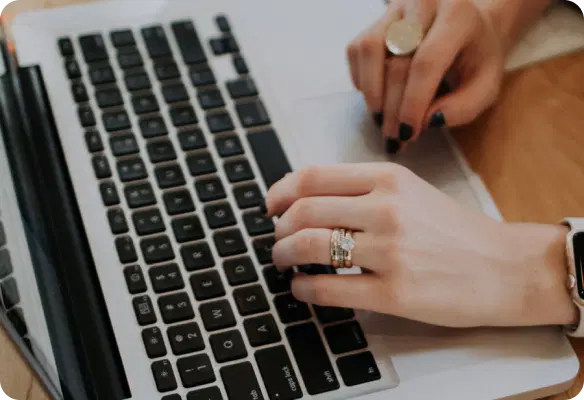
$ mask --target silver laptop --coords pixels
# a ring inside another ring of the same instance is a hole
[[[384,11],[383,0],[334,0],[166,1],[136,0],[105,2],[28,13],[18,16],[11,28],[16,58],[6,53],[1,82],[2,134],[0,145],[0,290],[3,296],[1,320],[54,398],[73,399],[197,400],[382,399],[456,399],[537,398],[568,389],[578,370],[578,360],[559,328],[454,331],[356,310],[318,307],[296,301],[290,293],[290,274],[279,274],[271,264],[274,222],[262,214],[260,205],[268,187],[288,172],[312,164],[378,161],[397,162],[407,166],[441,190],[497,219],[501,217],[481,181],[468,167],[446,132],[429,132],[405,154],[393,159],[385,155],[379,131],[358,93],[351,86],[345,59],[345,44]],[[328,266],[308,265],[297,268],[311,274],[335,273]]]

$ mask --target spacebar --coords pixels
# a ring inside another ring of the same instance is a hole
[[[260,131],[252,132],[247,135],[251,148],[267,188],[269,188],[292,170],[279,140],[274,130],[270,129]]]

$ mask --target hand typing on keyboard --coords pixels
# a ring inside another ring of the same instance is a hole
[[[295,300],[318,305],[371,310],[432,324],[454,327],[543,325],[573,323],[577,314],[565,287],[567,272],[564,259],[566,230],[555,225],[516,224],[499,222],[479,212],[466,208],[401,166],[384,163],[315,167],[291,173],[271,187],[266,200],[268,215],[281,215],[275,226],[276,243],[272,251],[273,262],[280,271],[289,271],[292,266],[310,264],[331,265],[331,236],[336,228],[353,230],[352,263],[365,271],[361,274],[314,275],[304,274],[293,277],[291,285]],[[329,343],[333,349],[343,344]]]

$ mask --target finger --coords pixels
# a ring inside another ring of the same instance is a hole
[[[360,231],[367,231],[366,227],[371,224],[372,205],[367,201],[365,197],[306,197],[298,200],[281,216],[276,225],[275,233],[277,240],[284,238],[304,229],[311,228],[326,228],[330,229],[339,228],[343,228]]]
[[[392,154],[397,153],[400,147],[400,142],[397,135],[398,119],[398,113],[408,75],[409,67],[412,60],[408,57],[395,57],[387,61],[387,69],[388,69],[386,82],[384,108],[384,122],[382,130],[383,134],[386,139],[386,151]]]
[[[357,196],[369,193],[375,186],[375,174],[387,167],[388,164],[370,163],[368,164],[339,164],[308,168],[297,172],[290,173],[272,186],[269,191],[266,198],[266,207],[269,215],[281,215],[298,199],[304,197],[327,196]]]
[[[351,76],[352,81],[354,86],[357,90],[361,91],[361,88],[359,76],[359,48],[360,38],[357,39],[350,43],[347,49],[347,57],[349,64]]]
[[[331,265],[331,258],[330,251],[332,230],[328,229],[305,229],[288,236],[276,242],[272,250],[273,263],[278,269],[283,270],[299,265],[312,264]],[[367,233],[353,232],[353,238],[355,242],[355,246],[352,252],[352,263],[356,266],[362,267],[370,270],[374,270],[378,261],[379,254],[374,247],[375,239]]]
[[[308,275],[296,276],[292,281],[292,292],[295,298],[306,303],[323,306],[340,307],[356,309],[379,310],[383,302],[381,296],[383,292],[382,287],[382,282],[379,277],[373,274],[363,274],[359,275]]]

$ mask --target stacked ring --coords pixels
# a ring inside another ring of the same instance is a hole
[[[331,236],[330,255],[331,253],[331,264],[334,268],[338,268],[342,267],[349,268],[353,267],[352,260],[352,251],[355,246],[355,242],[353,238],[353,234],[351,230],[343,229],[334,229]]]

